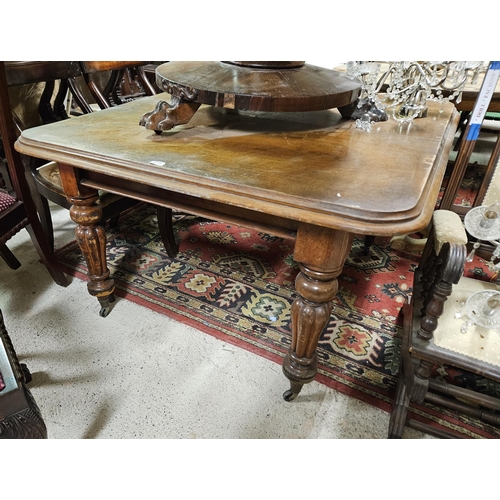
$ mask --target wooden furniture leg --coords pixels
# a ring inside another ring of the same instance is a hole
[[[169,257],[174,258],[178,255],[179,247],[175,239],[175,234],[173,224],[173,220],[172,209],[164,207],[158,207],[157,210],[158,224],[162,240],[164,244],[166,252]]]
[[[283,362],[283,372],[290,381],[290,388],[282,395],[287,402],[295,399],[304,384],[310,382],[315,378],[317,371],[317,360],[316,349],[319,337],[329,319],[332,308],[332,301],[338,290],[337,278],[341,272],[352,245],[353,235],[343,231],[323,228],[302,223],[298,230],[294,253],[294,259],[299,262],[300,270],[295,283],[299,296],[292,305],[292,342],[289,350]]]
[[[2,358],[4,363],[2,370],[3,379],[11,378],[12,387],[4,386],[0,393],[0,439],[30,439],[47,438],[47,429],[39,409],[31,393],[26,384],[31,381],[31,375],[26,365],[20,363],[6,328],[1,309],[0,311],[0,367]]]
[[[410,402],[410,398],[405,377],[404,368],[400,366],[398,377],[396,392],[396,396],[394,400],[393,407],[390,417],[388,436],[389,439],[401,439],[403,434],[406,422],[408,410]]]
[[[415,374],[415,368],[414,361],[411,359],[410,352],[413,318],[413,303],[407,299],[403,306],[403,320],[404,320],[401,350],[401,357],[398,377],[396,389],[396,396],[394,400],[390,418],[388,435],[389,439],[401,439],[407,422],[407,416],[414,386]],[[425,385],[421,383],[421,388]]]
[[[10,268],[14,270],[18,269],[21,265],[19,261],[9,249],[5,244],[1,245],[0,246],[0,256],[6,263],[9,267]]]
[[[114,282],[107,267],[106,258],[106,236],[104,228],[98,224],[102,217],[102,208],[97,202],[99,192],[95,189],[79,185],[77,173],[73,167],[67,165],[59,164],[60,175],[64,190],[71,204],[70,215],[73,221],[78,225],[75,231],[76,239],[87,263],[89,280],[87,286],[89,293],[97,298],[101,306],[100,316],[105,317],[109,314],[114,298]]]

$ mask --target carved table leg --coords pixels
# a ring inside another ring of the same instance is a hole
[[[284,399],[288,401],[295,399],[304,384],[310,382],[315,378],[317,371],[316,349],[319,337],[329,319],[332,308],[331,302],[337,293],[338,287],[337,277],[341,272],[351,247],[353,236],[346,232],[313,226],[305,224],[299,227],[294,253],[294,259],[298,262],[301,270],[296,279],[296,289],[300,296],[294,302],[292,306],[292,343],[283,363],[283,370],[291,385],[290,389],[283,394]]]
[[[78,185],[76,171],[71,167],[64,165],[59,165],[62,183],[68,199],[73,205],[70,210],[70,215],[72,219],[78,226],[75,231],[77,241],[87,264],[89,280],[87,286],[89,293],[97,298],[101,306],[100,315],[105,318],[111,310],[111,305],[114,301],[114,282],[107,267],[106,258],[106,236],[103,227],[99,225],[102,215],[102,209],[97,202],[98,198],[97,190],[84,187]]]
[[[114,299],[113,293],[114,289],[114,281],[109,277],[110,273],[107,267],[106,260],[106,236],[103,227],[98,224],[102,216],[102,208],[96,202],[98,198],[96,194],[89,198],[71,198],[70,200],[73,205],[70,211],[71,218],[78,226],[75,231],[76,238],[88,266],[89,280],[87,286],[89,293],[97,298],[101,306],[100,315],[105,318],[109,313]]]

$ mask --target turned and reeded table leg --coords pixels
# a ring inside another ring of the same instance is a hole
[[[295,300],[292,306],[292,341],[291,346],[283,362],[283,372],[290,381],[290,389],[283,394],[284,399],[288,401],[295,399],[304,384],[310,382],[315,378],[317,371],[316,349],[319,337],[329,319],[332,308],[332,301],[338,290],[337,278],[341,272],[351,247],[353,236],[346,232],[304,224],[299,227],[294,253],[294,259],[299,262],[300,272],[296,279],[296,290],[300,296]]]
[[[75,231],[76,238],[88,267],[88,273],[89,281],[87,285],[89,293],[97,298],[101,306],[100,315],[105,318],[111,310],[111,305],[114,301],[114,282],[107,267],[106,256],[106,235],[103,227],[99,225],[102,215],[102,207],[97,203],[98,197],[97,190],[79,185],[76,170],[66,165],[59,165],[60,173],[63,186],[69,201],[73,205],[70,210],[70,215],[73,221],[78,225]]]
[[[288,401],[295,399],[304,384],[313,381],[317,373],[317,362],[316,349],[319,337],[328,321],[332,308],[332,301],[338,290],[337,278],[341,272],[352,245],[353,235],[344,231],[316,226],[304,223],[299,226],[294,251],[294,259],[299,263],[300,271],[296,279],[296,289],[299,295],[292,305],[292,344],[283,362],[284,375],[290,380],[290,389],[283,394],[284,399]],[[77,224],[76,238],[87,264],[89,280],[87,286],[90,294],[98,298],[101,305],[100,315],[104,317],[109,314],[114,297],[114,282],[111,278],[106,261],[106,236],[103,227],[99,225],[103,211],[97,202],[98,194],[96,190],[79,185],[77,170],[67,165],[59,166],[64,189],[69,200],[73,205],[70,211],[72,220]]]

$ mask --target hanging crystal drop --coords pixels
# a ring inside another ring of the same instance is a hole
[[[468,332],[468,328],[474,324],[471,320],[467,320],[461,325],[460,332],[464,334]]]
[[[368,113],[365,113],[361,118],[357,119],[355,123],[357,128],[370,132],[371,130],[371,119]]]
[[[476,248],[477,250],[480,246],[480,244],[479,242],[475,242],[472,250],[466,258],[466,262],[470,263],[471,261],[472,263],[475,254]]]
[[[458,319],[462,318],[463,314],[462,312],[463,310],[464,305],[465,307],[465,302],[463,301],[459,304],[459,308],[456,313],[455,311],[454,318]]]

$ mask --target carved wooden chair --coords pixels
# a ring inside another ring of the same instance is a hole
[[[145,69],[147,61],[81,61],[79,66],[88,90],[100,108],[104,109],[146,96],[156,95],[157,91],[146,75]],[[178,252],[178,245],[175,239],[173,225],[173,213],[171,208],[157,207],[157,214],[160,234],[167,253],[171,257],[175,257]],[[83,90],[78,84],[75,78],[71,78],[69,84],[76,101],[83,113],[89,113],[94,111],[91,105],[85,98]]]
[[[18,61],[5,63],[5,72],[2,77],[9,87],[10,102],[14,120],[15,134],[19,135],[25,129],[69,118],[64,103],[71,80],[82,74],[78,62],[56,61]],[[53,229],[49,201],[68,209],[72,206],[65,197],[61,183],[57,164],[29,157],[22,156],[25,169],[31,174],[26,177],[30,185],[32,197],[39,214],[42,225],[52,249],[54,246]],[[103,211],[103,221],[115,222],[121,212],[137,203],[136,201],[107,193],[100,193],[100,201]]]
[[[47,430],[39,409],[33,397],[26,384],[31,380],[31,375],[26,365],[20,363],[15,352],[13,345],[5,327],[2,312],[0,309],[0,439],[26,438],[24,439],[47,438]]]
[[[146,96],[156,95],[156,91],[145,72],[146,61],[80,61],[80,67],[83,78],[91,95],[100,108],[104,109]],[[93,112],[87,101],[78,93],[79,87],[75,83],[75,79],[71,78],[70,83],[73,87],[73,94],[84,113]]]
[[[0,61],[0,133],[13,193],[0,188],[0,255],[12,269],[17,269],[21,264],[8,248],[5,243],[22,229],[26,228],[42,261],[57,284],[64,286],[68,284],[67,279],[57,263],[48,239],[39,220],[20,155],[14,148],[16,138],[4,68],[4,63]]]
[[[463,276],[466,254],[467,235],[460,218],[454,211],[436,210],[433,217],[433,226],[416,273],[413,293],[403,308],[404,321],[401,360],[395,399],[390,419],[389,438],[401,438],[405,425],[440,437],[451,438],[464,436],[451,429],[437,429],[415,419],[408,418],[408,410],[425,401],[451,410],[459,421],[461,415],[475,416],[493,426],[500,426],[500,400],[495,394],[488,395],[478,391],[473,382],[468,386],[461,386],[440,376],[436,367],[457,368],[495,382],[500,382],[500,333],[495,330],[465,323],[466,319],[463,314],[465,300],[475,292],[483,290],[496,290],[497,284]]]

